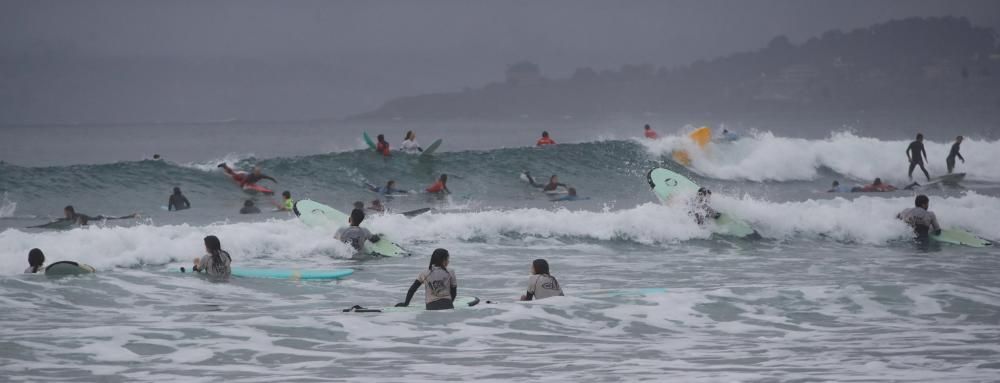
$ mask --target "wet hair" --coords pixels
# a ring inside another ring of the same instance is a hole
[[[433,251],[429,264],[428,268],[429,270],[433,268],[433,266],[437,266],[441,268],[446,270],[444,263],[448,260],[450,256],[448,251],[442,248],[438,248]]]
[[[548,137],[549,135],[550,134],[546,131],[543,131],[542,133],[542,137]]]
[[[956,137],[956,140],[963,140],[964,138],[964,137],[960,135]]]
[[[448,178],[447,174],[441,174],[439,178],[439,181],[443,182],[441,183],[446,183]]]
[[[355,201],[353,204],[353,208],[356,209],[362,209],[364,208],[364,204],[363,201]]]
[[[351,224],[355,226],[357,226],[361,224],[365,218],[365,214],[363,210],[361,209],[353,209],[351,212],[350,216]]]
[[[372,206],[382,206],[382,202],[378,199],[375,199],[371,201]]]
[[[244,207],[250,207],[254,205],[253,201],[251,200],[246,200],[244,203]]]
[[[832,186],[834,187],[839,186],[839,181],[835,180],[832,182]]]
[[[32,269],[32,273],[37,273],[44,263],[45,261],[45,257],[42,251],[38,248],[34,248],[29,251],[28,258],[28,262]]]
[[[291,198],[291,194],[290,191],[283,191],[282,194],[283,197],[286,198]]]
[[[73,206],[71,205],[67,205],[64,209],[64,211],[67,211],[71,213],[75,214],[75,210]]]
[[[380,143],[381,142],[385,141],[384,135],[383,134],[379,134],[377,137],[377,139]]]
[[[204,238],[204,242],[206,249],[212,257],[214,271],[219,274],[223,274],[225,271],[223,264],[221,244],[219,238],[213,235],[209,235]]]
[[[873,185],[881,185],[882,183],[882,182],[881,178],[878,177],[874,180]]]
[[[534,269],[535,274],[549,275],[549,266],[548,262],[544,259],[535,259],[532,263],[533,271]]]
[[[174,187],[173,189],[173,193],[176,194],[181,194],[181,189],[178,187]]]
[[[920,194],[922,195],[918,195],[915,199],[915,206],[917,207],[921,207],[925,205],[929,204],[929,199],[926,195]]]
[[[406,134],[405,135],[404,140],[409,140],[412,135],[413,135],[413,131],[411,129],[409,132],[408,130]]]
[[[649,124],[645,124],[644,128],[648,130],[648,129],[652,129],[651,128]]]
[[[393,180],[388,180],[386,186],[387,189],[391,187],[391,186],[395,184],[395,181]]]
[[[549,182],[551,182],[558,177],[556,176],[558,175],[553,175],[551,176],[550,177]]]
[[[916,139],[919,140],[923,139],[924,137],[922,133],[918,133],[916,136]]]

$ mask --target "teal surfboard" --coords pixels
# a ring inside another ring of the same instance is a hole
[[[958,229],[943,229],[940,235],[932,235],[931,238],[938,242],[961,245],[980,248],[992,245],[992,242],[986,240],[978,237],[966,231]]]
[[[293,210],[300,220],[309,227],[327,229],[332,236],[337,229],[348,225],[348,216],[340,211],[314,201],[308,200],[299,200],[295,205]],[[392,241],[388,236],[380,234],[380,240],[374,243],[370,242],[366,243],[364,249],[365,254],[378,256],[393,257],[407,256],[411,254]]]
[[[432,156],[432,155],[438,148],[442,143],[442,139],[437,139],[439,140],[434,141],[431,145],[424,149],[420,154],[420,158],[427,158]]]
[[[675,197],[681,196],[681,198],[694,196],[699,186],[684,176],[664,168],[653,168],[647,174],[647,181],[661,203],[666,203]],[[742,238],[756,234],[755,230],[745,221],[723,212],[719,218],[714,221],[715,227],[713,232],[717,234]]]
[[[358,305],[343,310],[343,312],[364,313],[393,312],[414,312],[425,311],[425,303],[421,302],[415,302],[411,301],[409,306],[405,307],[398,307],[390,306],[380,307],[374,306],[370,307],[366,307]],[[453,303],[454,309],[468,309],[479,305],[480,301],[478,297],[457,297]]]
[[[369,133],[365,132],[363,134],[363,138],[365,142],[372,150],[376,149],[376,144],[368,134]]]
[[[353,274],[353,269],[318,269],[314,270],[296,269],[247,268],[234,268],[232,270],[232,276],[251,278],[286,279],[299,280],[319,280],[340,279]]]
[[[55,276],[78,275],[95,273],[97,271],[92,266],[72,261],[60,261],[49,265],[45,269],[44,274],[50,276]]]

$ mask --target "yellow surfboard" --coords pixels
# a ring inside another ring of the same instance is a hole
[[[706,126],[697,129],[689,134],[689,138],[698,145],[699,149],[704,149],[709,142],[711,141],[712,135],[711,129]],[[688,167],[691,163],[691,159],[689,153],[685,150],[677,150],[671,153],[674,161]]]

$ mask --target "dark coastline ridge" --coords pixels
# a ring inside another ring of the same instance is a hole
[[[965,18],[947,17],[896,20],[846,32],[833,30],[795,45],[785,36],[774,37],[763,49],[739,53],[678,68],[657,68],[651,65],[626,65],[617,70],[578,69],[568,78],[545,78],[539,65],[526,61],[508,66],[504,81],[460,91],[393,98],[374,111],[353,116],[349,120],[362,121],[486,119],[491,120],[600,118],[617,115],[754,116],[856,116],[901,113],[954,116],[978,115],[992,121],[1000,121],[1000,47],[994,29],[974,26]]]

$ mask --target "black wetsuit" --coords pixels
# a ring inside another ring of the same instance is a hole
[[[951,174],[953,172],[955,165],[955,157],[961,158],[964,163],[964,159],[959,152],[960,148],[960,142],[955,142],[951,148],[950,152],[946,160],[948,174]]]
[[[252,206],[245,206],[241,208],[240,213],[241,214],[257,214],[261,213],[261,210],[255,206],[250,205]]]
[[[182,210],[190,208],[191,206],[187,198],[179,193],[175,193],[170,196],[168,204],[168,211]]]
[[[920,141],[913,141],[906,150],[910,159],[910,163],[908,173],[909,178],[912,180],[912,174],[915,168],[919,166],[925,175],[925,176],[929,182],[930,180],[929,174],[925,168],[923,161],[926,156],[926,152],[923,143]]]

